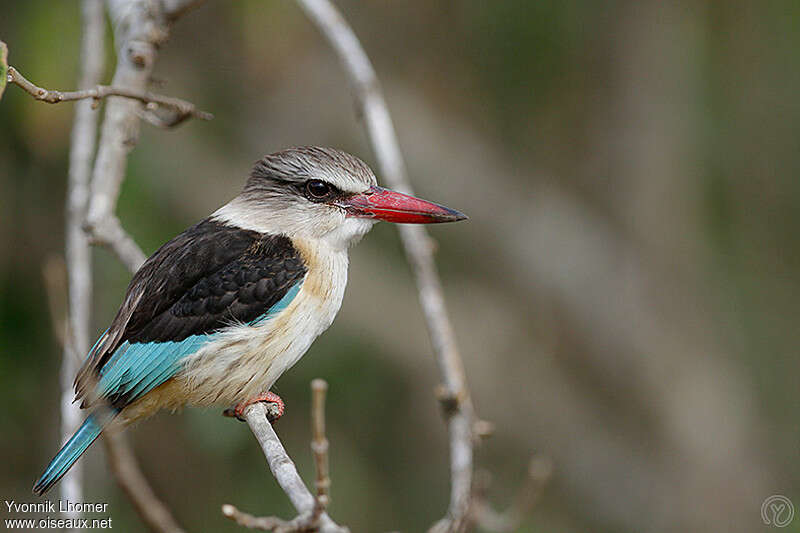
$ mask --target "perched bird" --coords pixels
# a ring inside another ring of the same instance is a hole
[[[440,223],[466,219],[458,211],[377,186],[373,171],[358,158],[332,148],[300,147],[271,154],[256,163],[242,193],[209,216],[160,247],[134,275],[121,306],[111,324],[92,347],[75,380],[76,399],[92,412],[50,463],[32,490],[43,495],[62,477],[106,427],[112,425],[122,427],[162,409],[177,409],[184,406],[234,405],[239,417],[248,404],[264,401],[283,402],[268,390],[305,353],[317,336],[329,327],[341,305],[347,279],[348,247],[361,239],[378,220],[400,223]]]

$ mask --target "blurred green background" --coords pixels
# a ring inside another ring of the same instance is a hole
[[[800,312],[800,2],[788,1],[500,1],[361,2],[340,0],[338,4],[353,25],[378,71],[417,193],[469,213],[469,222],[432,229],[448,301],[479,415],[496,423],[496,434],[478,450],[477,462],[493,473],[492,500],[501,507],[512,500],[532,451],[554,459],[555,476],[521,532],[761,531],[760,505],[769,494],[784,494],[800,506],[798,317]],[[321,37],[292,2],[209,1],[179,21],[156,63],[156,91],[188,99],[217,117],[210,123],[191,121],[170,132],[145,126],[130,159],[119,208],[120,218],[147,253],[237,194],[255,159],[286,146],[312,144],[339,146],[374,164],[343,73]],[[351,254],[350,284],[338,321],[276,386],[289,411],[276,428],[307,481],[312,479],[308,412],[310,379],[323,376],[330,384],[328,419],[332,453],[332,516],[355,531],[421,531],[443,513],[448,498],[447,441],[433,392],[438,376],[409,271],[393,227],[380,224]],[[0,498],[34,502],[29,488],[57,447],[60,350],[53,334],[42,272],[46,258],[63,253],[65,184],[72,104],[48,106],[9,86],[0,104],[0,453]],[[219,416],[219,410],[189,410],[178,416],[161,415],[128,432],[154,487],[189,531],[238,531],[218,510],[228,501],[253,514],[293,515],[246,426]],[[76,87],[81,16],[78,2],[0,1],[0,38],[9,44],[9,61],[31,80],[52,89]],[[116,530],[139,531],[144,528],[111,479],[98,445],[85,456],[87,500],[109,501]],[[92,336],[103,330],[120,301],[130,276],[107,250],[97,249]],[[109,43],[107,75],[109,81],[115,56]]]

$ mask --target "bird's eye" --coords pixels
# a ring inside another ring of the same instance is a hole
[[[320,180],[309,180],[306,184],[306,190],[308,194],[311,198],[320,199],[324,198],[329,195],[331,191],[331,187],[325,182]]]

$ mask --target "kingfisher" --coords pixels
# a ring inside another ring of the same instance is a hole
[[[464,214],[441,205],[377,186],[376,176],[365,162],[336,148],[296,147],[268,155],[256,163],[240,195],[160,247],[133,276],[115,318],[90,350],[75,379],[76,400],[91,413],[46,468],[32,489],[39,496],[47,492],[69,469],[104,430],[125,427],[162,409],[176,410],[186,406],[234,405],[233,414],[241,418],[248,404],[268,401],[277,406],[276,417],[283,413],[283,401],[269,390],[278,378],[302,357],[316,338],[330,326],[341,305],[347,280],[348,248],[360,240],[377,221],[418,224],[452,222],[467,218]]]

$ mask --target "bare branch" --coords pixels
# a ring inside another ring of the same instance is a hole
[[[474,485],[473,500],[471,511],[475,523],[487,531],[508,532],[518,530],[524,518],[531,510],[552,476],[553,470],[553,463],[549,458],[542,456],[534,456],[530,461],[524,483],[512,505],[505,512],[498,512],[492,508],[486,497],[491,481],[491,474],[485,471],[477,473]]]
[[[116,219],[115,212],[121,184],[124,178],[128,154],[137,143],[142,111],[142,101],[127,98],[108,98],[100,143],[92,176],[91,198],[86,221],[86,226],[96,241],[110,245],[129,268],[143,261],[144,257]],[[168,38],[170,25],[175,19],[165,12],[163,3],[143,0],[108,0],[108,8],[113,27],[117,52],[117,65],[111,86],[123,88],[131,94],[145,94],[156,59],[158,48]],[[182,6],[184,2],[171,2],[174,8]]]
[[[80,362],[78,354],[86,354],[89,344],[89,328],[92,293],[92,271],[90,247],[82,226],[87,212],[91,163],[94,152],[97,129],[97,114],[88,100],[76,104],[70,145],[66,208],[65,253],[68,303],[60,378],[61,394],[60,404],[62,445],[78,428],[82,419],[79,406],[73,402],[73,380]],[[88,87],[98,83],[102,75],[104,59],[105,24],[102,0],[83,0],[82,5],[82,36],[79,87]],[[65,476],[60,485],[61,499],[69,501],[79,501],[83,499],[82,480],[83,464],[76,464]],[[16,72],[13,68],[9,68],[10,82]]]
[[[463,531],[468,526],[473,456],[473,411],[462,362],[445,306],[442,288],[433,258],[433,249],[429,235],[422,226],[399,225],[398,229],[418,287],[419,296],[443,381],[445,393],[453,408],[447,411],[450,437],[451,472],[451,496],[447,516],[433,527],[438,531]],[[300,6],[329,42],[349,76],[360,112],[383,178],[392,188],[409,194],[413,192],[408,179],[394,128],[373,67],[358,39],[342,15],[329,0],[297,0]]]
[[[117,256],[120,261],[134,274],[139,269],[147,257],[132,237],[124,230],[117,216],[112,214],[91,225],[87,221],[84,227],[85,231],[89,234],[91,244],[100,245],[110,248]]]
[[[110,96],[117,96],[136,100],[147,105],[149,111],[154,111],[162,106],[172,110],[174,116],[171,120],[158,123],[163,127],[173,127],[192,117],[204,120],[212,120],[213,114],[199,110],[192,103],[179,99],[160,95],[145,91],[140,91],[119,87],[103,85],[96,85],[90,88],[74,91],[62,91],[45,89],[34,84],[27,79],[13,66],[8,66],[7,81],[20,87],[37,100],[52,104],[90,99],[96,102]]]
[[[103,432],[103,439],[110,466],[119,486],[127,496],[142,519],[150,529],[159,533],[184,533],[184,531],[173,518],[168,508],[157,497],[141,471],[128,443],[121,434],[112,432]]]
[[[299,515],[293,519],[288,521],[272,516],[262,517],[258,517],[241,511],[231,504],[226,504],[222,506],[222,512],[224,516],[234,521],[238,524],[246,528],[266,531],[272,531],[276,533],[298,533],[314,531],[318,531],[318,525],[313,525],[316,521],[313,517],[314,511]]]
[[[298,517],[288,522],[272,517],[258,518],[239,511],[234,506],[227,504],[221,509],[224,515],[247,527],[262,529],[268,526],[267,530],[280,531],[284,532],[318,530],[324,533],[343,533],[349,530],[336,524],[328,515],[308,489],[299,474],[293,462],[286,452],[276,433],[267,418],[267,408],[264,403],[258,402],[250,405],[244,409],[244,417],[261,447],[272,473],[298,513]],[[317,400],[316,405],[321,406],[325,405]],[[295,529],[281,529],[291,526]]]
[[[329,461],[328,457],[329,445],[325,429],[325,399],[328,386],[327,382],[321,379],[314,379],[311,384],[312,396],[311,416],[312,422],[312,438],[311,447],[315,462],[317,475],[316,480],[316,499],[319,509],[324,510],[329,503],[329,491],[331,482],[329,474]]]

